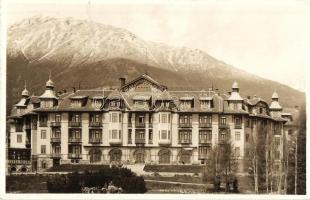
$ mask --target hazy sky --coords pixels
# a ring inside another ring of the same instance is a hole
[[[98,1],[80,1],[74,4],[63,1],[44,1],[50,3],[40,4],[37,0],[26,4],[21,1],[9,1],[7,12],[9,25],[26,17],[37,15],[59,17],[69,17],[92,20],[102,23],[124,28],[130,31],[146,40],[160,42],[175,46],[184,46],[201,49],[214,57],[234,66],[266,78],[284,83],[300,90],[306,91],[306,66],[310,64],[310,57],[306,57],[310,50],[310,22],[309,14],[310,6],[300,1],[257,1],[201,1],[181,1],[165,1],[169,3],[152,4],[145,1],[133,4],[111,2],[103,4]]]

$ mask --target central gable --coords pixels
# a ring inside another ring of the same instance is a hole
[[[145,75],[145,74],[141,76],[128,83],[121,88],[122,91],[125,92],[133,92],[131,91],[140,92],[153,92],[164,91],[167,87],[160,84],[147,75]]]

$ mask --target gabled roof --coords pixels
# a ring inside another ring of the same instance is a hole
[[[167,89],[167,87],[159,83],[152,78],[148,75],[146,74],[144,74],[140,76],[124,85],[124,86],[121,87],[121,91],[125,91],[126,88],[130,87],[130,86],[135,84],[137,82],[141,80],[145,80],[157,86],[160,90],[165,91],[163,90]]]

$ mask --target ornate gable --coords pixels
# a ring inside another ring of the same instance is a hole
[[[131,91],[140,92],[154,92],[163,91],[168,88],[167,87],[163,85],[160,84],[149,76],[145,74],[143,74],[143,75],[139,77],[128,83],[121,88],[121,91],[126,92],[133,92]]]

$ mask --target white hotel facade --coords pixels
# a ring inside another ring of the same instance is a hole
[[[284,124],[289,120],[282,117],[282,108],[278,101],[278,95],[273,93],[271,106],[258,97],[250,98],[242,98],[239,93],[239,88],[236,82],[232,84],[232,92],[228,94],[221,94],[211,89],[207,91],[169,91],[167,87],[159,83],[148,75],[144,74],[126,84],[124,77],[120,79],[120,88],[113,90],[80,90],[59,94],[54,92],[54,83],[49,79],[46,83],[46,91],[40,96],[30,96],[25,86],[20,100],[14,107],[8,119],[10,123],[7,146],[7,170],[13,172],[36,171],[43,171],[53,166],[64,164],[114,164],[118,163],[129,164],[141,163],[152,164],[203,164],[214,146],[230,140],[233,145],[235,157],[241,161],[247,159],[248,154],[247,150],[250,144],[249,138],[254,134],[260,134],[258,130],[258,124],[267,127],[268,132],[272,137],[277,147],[274,153],[274,159],[279,161],[280,168],[283,155]],[[241,170],[246,170],[241,162],[240,166]]]

